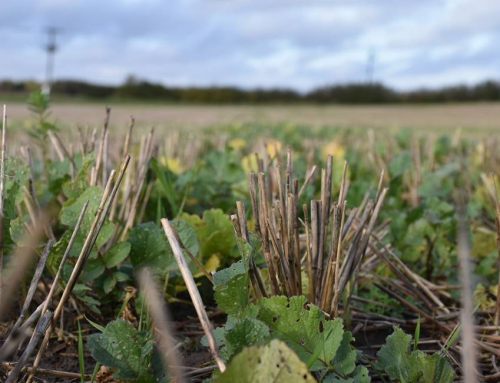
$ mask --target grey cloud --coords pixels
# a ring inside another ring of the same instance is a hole
[[[3,0],[0,5],[0,31],[4,42],[0,47],[0,55],[9,59],[0,61],[0,78],[39,78],[43,73],[43,28],[49,24],[61,28],[61,45],[56,64],[56,74],[61,77],[76,78],[109,83],[120,83],[129,72],[151,80],[177,85],[238,85],[247,87],[262,86],[286,86],[304,90],[327,83],[363,80],[367,53],[373,49],[376,53],[376,78],[397,87],[411,87],[453,81],[458,82],[495,76],[499,61],[495,48],[500,42],[500,5],[487,0],[451,0],[441,1],[385,0],[326,1],[278,0],[272,2],[261,0],[141,0]]]

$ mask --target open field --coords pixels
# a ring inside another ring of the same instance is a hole
[[[50,110],[50,101],[38,92],[31,97],[31,116],[23,105],[9,105],[5,142],[0,138],[0,272],[0,382],[182,383],[186,382],[241,383],[388,383],[451,383],[462,381],[500,381],[500,198],[499,107],[493,104],[405,107],[200,107],[116,105],[111,113],[110,126],[104,118],[104,106],[60,104]],[[128,127],[128,115],[134,114],[142,127],[158,125],[158,130]],[[453,134],[459,126],[469,127],[470,135]]]
[[[132,104],[112,104],[112,126],[127,126],[130,114],[135,116],[138,126],[199,127],[251,122],[265,123],[284,123],[301,124],[309,126],[325,126],[361,128],[415,128],[422,130],[443,131],[460,128],[466,131],[479,132],[500,132],[500,103],[486,103],[423,105],[325,106],[295,105],[297,106],[194,106]],[[52,106],[52,116],[63,125],[94,125],[102,123],[104,117],[103,104],[63,102]],[[23,103],[9,103],[9,119],[19,121],[29,118],[29,112]]]

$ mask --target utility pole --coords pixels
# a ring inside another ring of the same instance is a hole
[[[368,54],[366,69],[366,80],[368,84],[372,84],[374,80],[375,64],[376,55],[374,50],[372,49],[371,49]]]
[[[54,60],[55,54],[58,48],[56,41],[56,37],[58,33],[57,29],[53,27],[49,27],[46,31],[47,35],[47,43],[45,46],[45,50],[47,54],[45,80],[42,86],[42,93],[46,95],[50,95],[51,86],[52,86],[54,66]]]

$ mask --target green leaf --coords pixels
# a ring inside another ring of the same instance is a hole
[[[253,383],[268,382],[281,383],[298,382],[311,383],[315,381],[305,365],[286,344],[278,340],[273,340],[267,346],[246,348],[242,352],[235,356],[225,372],[215,379],[215,383]]]
[[[334,369],[336,363],[342,370],[348,370],[349,363],[341,359],[334,360],[341,345],[344,335],[342,319],[327,320],[321,310],[315,305],[307,305],[305,296],[298,296],[290,298],[282,296],[276,296],[271,298],[263,299],[258,303],[260,309],[258,318],[268,325],[279,338],[287,342],[292,349],[298,354],[301,359],[311,365],[313,369],[328,367]],[[346,350],[342,350],[344,357],[352,358]]]
[[[353,374],[353,378],[340,378],[334,374],[330,374],[325,377],[322,381],[322,383],[370,383],[371,379],[367,368],[363,366],[357,366]]]
[[[98,235],[96,240],[95,249],[99,249],[103,246],[110,240],[111,240],[115,232],[115,224],[111,222],[107,222],[102,226],[101,230]]]
[[[171,222],[178,235],[182,242],[182,244],[192,255],[196,257],[199,253],[200,249],[200,246],[196,232],[192,224],[186,221],[180,219],[176,219]]]
[[[103,286],[103,291],[106,293],[104,294],[109,294],[113,289],[116,285],[117,281],[114,277],[107,277],[104,279]]]
[[[164,273],[170,271],[177,270],[177,264],[167,239],[163,231],[158,225],[153,222],[147,222],[137,226],[130,231],[129,241],[131,245],[130,256],[132,264],[136,267],[148,266]],[[185,247],[196,257],[198,253],[199,245],[193,228],[189,223],[178,220],[173,220],[172,225],[176,231]]]
[[[453,370],[446,359],[437,353],[430,355],[418,350],[410,351],[410,347],[412,339],[411,335],[404,334],[404,331],[396,327],[391,335],[387,337],[386,342],[382,347],[377,354],[378,360],[377,367],[385,371],[391,379],[397,381],[405,383],[448,383],[453,382],[454,376]]]
[[[117,266],[123,262],[128,256],[130,252],[131,246],[130,242],[121,242],[116,244],[105,254],[104,259],[107,268],[112,268]]]
[[[24,194],[22,187],[26,185],[30,176],[29,168],[25,162],[18,158],[9,157],[5,159],[5,167],[4,214],[5,218],[12,220],[17,217],[16,204],[20,202],[23,198]]]
[[[355,370],[356,366],[357,353],[355,349],[352,348],[351,344],[354,340],[352,334],[349,332],[344,332],[342,340],[339,348],[335,356],[333,363],[334,368],[336,372],[340,374],[345,376],[351,374]]]
[[[386,342],[382,347],[377,354],[378,358],[378,366],[384,370],[388,374],[391,379],[397,380],[403,382],[417,382],[422,373],[418,367],[418,358],[416,354],[410,353],[411,336],[404,333],[404,331],[399,328],[395,328],[394,333],[387,337]]]
[[[89,201],[89,204],[84,218],[83,218],[81,231],[85,233],[89,230],[92,222],[98,209],[101,199],[103,191],[100,187],[95,186],[93,187],[89,187],[75,198],[66,201],[60,213],[60,222],[64,225],[71,227],[75,226],[82,208],[86,201]]]
[[[103,333],[91,335],[88,340],[88,346],[92,355],[96,361],[100,363],[116,370],[113,374],[114,378],[126,381],[141,383],[147,383],[155,381],[150,371],[153,348],[153,342],[149,334],[139,332],[128,322],[121,320],[115,320],[107,325]]]
[[[201,248],[201,255],[204,260],[215,254],[219,254],[222,258],[227,257],[233,257],[238,255],[236,244],[236,238],[234,234],[234,229],[228,216],[221,209],[212,209],[204,212],[202,219],[195,215],[191,215],[183,214],[180,219],[191,223],[195,229]]]
[[[223,310],[225,313],[235,315],[239,314],[248,306],[249,300],[249,292],[248,283],[249,285],[248,268],[244,259],[234,263],[229,267],[216,272],[213,279],[215,294],[215,299],[219,308]]]
[[[225,326],[217,328],[214,332],[217,343],[220,349],[221,355],[227,362],[233,356],[238,353],[245,347],[261,344],[268,340],[269,340],[270,334],[269,328],[262,322],[254,318],[249,317],[242,319],[240,319],[230,316]],[[208,346],[208,342],[204,336],[201,343],[205,346]]]
[[[68,230],[63,233],[59,239],[52,248],[50,252],[48,257],[47,266],[51,273],[54,274],[57,272],[60,262],[67,247],[69,240],[71,236],[71,232],[72,231]]]
[[[422,366],[423,377],[422,381],[426,383],[431,383],[435,382],[440,383],[450,383],[454,381],[455,375],[453,369],[446,359],[439,354],[435,353],[431,355],[428,355],[420,351],[419,352],[420,365]]]
[[[91,259],[89,260],[88,260],[84,270],[84,272],[80,278],[80,282],[86,283],[94,280],[103,274],[105,270],[105,266],[103,262],[99,259]]]
[[[122,282],[129,281],[130,279],[129,275],[128,275],[125,273],[118,271],[116,273],[115,271],[113,275],[117,282]]]
[[[75,156],[75,159],[80,159],[81,165],[78,173],[75,178],[66,182],[62,185],[62,189],[64,193],[67,197],[71,199],[75,199],[86,190],[89,186],[89,176],[93,165],[95,160],[95,154],[94,153],[90,154],[87,154],[83,156]]]
[[[176,268],[176,263],[165,235],[160,227],[153,222],[147,222],[134,227],[131,231],[129,237],[129,241],[131,245],[130,256],[132,264],[136,267],[148,266],[161,272],[165,272]]]

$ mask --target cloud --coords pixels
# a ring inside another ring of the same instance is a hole
[[[0,78],[42,78],[45,60],[43,49],[45,28],[50,25],[60,28],[60,47],[56,61],[56,76],[60,78],[76,78],[107,83],[121,83],[128,74],[173,85],[237,85],[247,87],[292,87],[302,90],[334,82],[364,81],[368,52],[375,52],[375,78],[396,87],[404,88],[476,81],[497,76],[500,58],[496,48],[500,42],[500,3],[487,0],[448,0],[444,1],[374,0],[328,1],[276,0],[272,2],[261,0],[108,0],[7,0],[0,3],[0,29],[3,39],[0,49]]]

